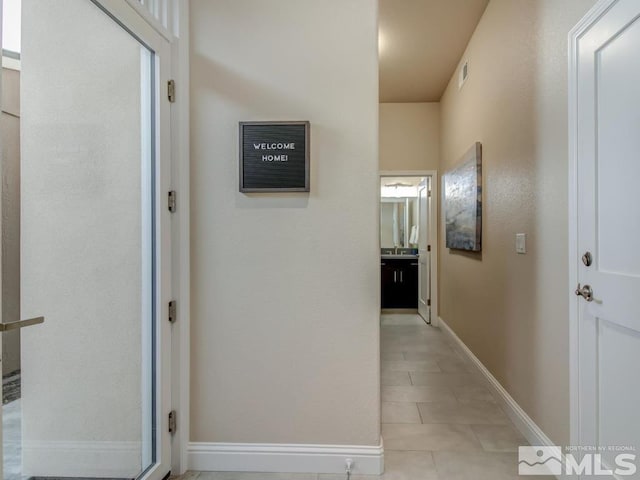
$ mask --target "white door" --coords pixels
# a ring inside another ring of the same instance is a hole
[[[578,410],[577,440],[581,445],[604,447],[603,458],[605,465],[615,469],[615,456],[620,453],[606,450],[610,446],[631,447],[640,453],[640,292],[640,163],[640,2],[636,0],[611,1],[611,6],[577,38],[576,116],[577,138],[576,146],[577,170],[577,252],[572,262],[578,262],[577,278],[585,298],[579,295],[572,298],[577,302]],[[620,478],[640,478],[640,471],[633,476]]]
[[[123,0],[22,0],[22,41],[20,79],[20,176],[9,181],[20,182],[20,225],[8,224],[3,216],[3,229],[20,229],[20,302],[21,318],[45,316],[44,323],[21,330],[20,398],[11,403],[11,422],[4,423],[4,478],[14,480],[30,477],[160,479],[169,473],[170,451],[168,416],[170,409],[170,327],[167,321],[171,271],[170,216],[166,197],[170,187],[170,108],[166,93],[170,69],[170,45]]]
[[[419,293],[418,310],[421,317],[427,322],[431,322],[430,303],[430,260],[431,254],[429,248],[429,204],[430,200],[429,193],[429,176],[419,185],[418,194],[418,207],[419,213],[418,232],[419,274]]]

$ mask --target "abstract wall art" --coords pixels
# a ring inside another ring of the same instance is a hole
[[[482,225],[482,143],[476,142],[465,154],[456,168],[449,171],[443,176],[443,186],[446,248],[477,252],[481,251]]]

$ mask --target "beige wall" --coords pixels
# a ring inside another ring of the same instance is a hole
[[[379,288],[377,143],[377,24],[375,0],[331,0],[307,2],[296,0],[198,0],[191,2],[192,269],[191,441],[379,445]],[[251,120],[309,120],[311,124],[311,194],[242,194],[238,192],[238,122]]]
[[[2,238],[2,323],[20,320],[20,100],[20,71],[2,68],[2,113],[0,118],[2,137],[2,187],[2,217],[3,221]],[[2,333],[2,375],[10,374],[20,369],[20,330]]]
[[[458,91],[456,71],[442,99],[441,171],[449,170],[476,140],[483,143],[483,252],[476,255],[457,253],[440,247],[440,315],[454,330],[541,428],[557,443],[563,444],[569,441],[569,402],[567,236],[567,33],[595,1],[591,0],[538,0],[491,0],[463,57],[469,59],[470,75],[462,90]],[[517,232],[527,233],[527,255],[516,255],[514,245]]]
[[[381,103],[379,109],[379,142],[380,170],[437,170],[439,162],[440,120],[440,103]]]

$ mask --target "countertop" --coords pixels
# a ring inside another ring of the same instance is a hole
[[[403,254],[388,254],[386,255],[381,255],[381,259],[384,260],[396,260],[401,259],[412,260],[416,260],[419,258],[418,255]]]

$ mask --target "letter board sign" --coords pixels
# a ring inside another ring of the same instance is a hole
[[[309,166],[310,160],[309,149],[310,123],[306,121],[294,122],[240,122],[240,168],[239,172],[240,192],[310,192],[310,181]]]

